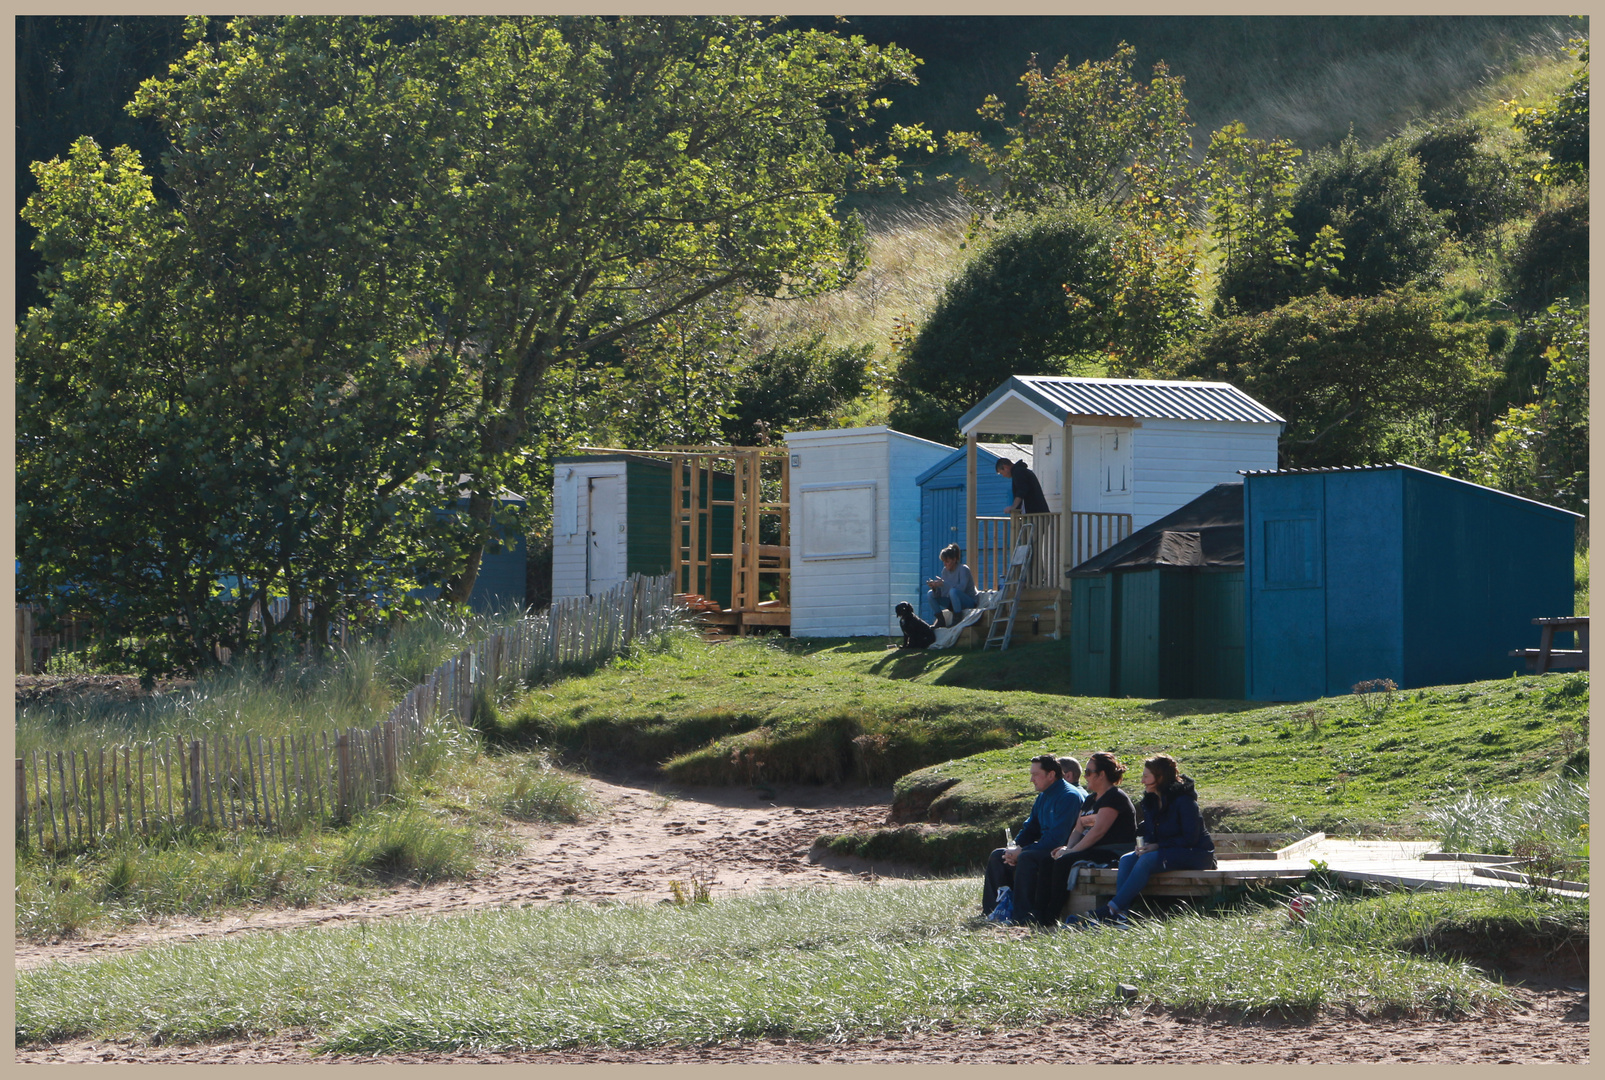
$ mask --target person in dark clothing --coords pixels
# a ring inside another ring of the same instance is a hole
[[[1153,873],[1166,870],[1213,869],[1216,865],[1213,841],[1204,825],[1193,780],[1180,773],[1176,762],[1170,755],[1161,754],[1144,761],[1142,780],[1145,790],[1142,803],[1141,843],[1119,861],[1115,896],[1098,916],[1120,924]]]
[[[1013,462],[1001,457],[996,464],[996,473],[1011,477],[1014,498],[1008,513],[1040,514],[1050,512],[1038,479],[1023,460]]]
[[[1050,921],[1041,910],[1040,873],[1050,861],[1050,852],[1064,844],[1078,815],[1082,801],[1078,791],[1065,782],[1057,759],[1051,755],[1042,755],[1031,760],[1031,782],[1038,793],[1028,817],[1010,847],[995,849],[988,860],[983,886],[982,913],[989,916],[997,903],[998,888],[1010,885],[1014,898],[1013,922]]]
[[[1082,814],[1064,846],[1051,853],[1053,861],[1043,876],[1044,897],[1041,910],[1051,919],[1063,910],[1068,894],[1068,880],[1072,867],[1084,861],[1104,867],[1111,864],[1134,848],[1137,834],[1134,807],[1130,798],[1118,785],[1126,770],[1109,752],[1097,752],[1089,758],[1083,779],[1092,796],[1083,806]]]

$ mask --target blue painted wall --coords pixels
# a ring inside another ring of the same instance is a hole
[[[890,581],[893,603],[908,599],[928,618],[932,617],[923,582],[936,574],[927,570],[932,561],[940,562],[934,552],[927,553],[922,488],[917,479],[952,455],[953,448],[894,434],[889,436]],[[963,466],[960,454],[960,483],[963,484]]]
[[[1402,645],[1405,685],[1416,686],[1472,681],[1526,669],[1523,661],[1508,656],[1509,649],[1538,646],[1539,632],[1531,618],[1571,616],[1574,604],[1573,561],[1574,517],[1558,510],[1471,485],[1425,475],[1406,474],[1403,514],[1407,549],[1403,587],[1406,617]]]
[[[1388,678],[1404,688],[1504,677],[1523,666],[1508,651],[1538,643],[1532,618],[1570,615],[1573,603],[1573,539],[1576,515],[1426,471],[1402,466],[1366,470],[1248,475],[1245,479],[1245,557],[1247,576],[1247,697],[1252,700],[1304,700],[1347,693],[1359,681]]]
[[[919,477],[918,485],[921,492],[920,509],[920,609],[927,621],[935,615],[922,582],[940,575],[942,568],[938,552],[949,543],[958,543],[962,549],[966,539],[966,455],[963,447]],[[1012,481],[995,473],[997,455],[977,447],[977,474],[978,506],[982,514],[994,513],[1012,501]]]

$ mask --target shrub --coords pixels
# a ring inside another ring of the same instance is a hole
[[[1242,389],[1289,421],[1280,443],[1280,462],[1283,468],[1370,464],[1387,459],[1406,419],[1427,415],[1430,429],[1442,430],[1453,420],[1465,422],[1487,383],[1497,375],[1479,368],[1483,347],[1481,325],[1447,324],[1435,299],[1408,290],[1372,297],[1340,298],[1324,293],[1294,300],[1268,312],[1218,319],[1204,334],[1167,356],[1159,368],[1166,377],[1226,381]]]
[[[1587,190],[1581,186],[1566,191],[1556,202],[1539,213],[1528,232],[1515,249],[1505,275],[1505,283],[1512,306],[1525,315],[1541,311],[1556,299],[1574,296],[1580,302],[1586,302],[1589,277],[1589,215]]]
[[[1475,242],[1522,211],[1528,202],[1517,167],[1509,159],[1487,145],[1480,127],[1468,120],[1450,120],[1407,133],[1401,140],[1406,150],[1420,162],[1419,191],[1425,205],[1442,214],[1450,233],[1459,238]]]
[[[1336,148],[1314,153],[1293,197],[1290,223],[1301,249],[1307,249],[1326,225],[1335,229],[1345,252],[1331,291],[1348,296],[1373,295],[1414,282],[1428,282],[1434,275],[1436,254],[1445,232],[1442,215],[1425,202],[1421,190],[1422,164],[1397,141],[1372,150],[1362,150],[1352,135]]]
[[[892,386],[892,428],[937,441],[952,441],[962,413],[1012,374],[1064,374],[1106,361],[1106,351],[1119,328],[1112,317],[1111,299],[1120,287],[1120,273],[1113,253],[1121,231],[1110,219],[1078,208],[1017,217],[990,237],[944,289],[931,314],[914,336]]]
[[[733,445],[766,445],[781,433],[826,425],[836,413],[864,392],[873,346],[865,344],[836,347],[826,346],[823,331],[805,340],[787,343],[759,354],[739,370],[735,379],[735,405],[722,425],[725,438]]]

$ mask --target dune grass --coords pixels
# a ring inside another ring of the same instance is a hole
[[[186,1041],[267,1035],[290,1027],[312,1031],[323,1050],[362,1053],[432,1050],[681,1045],[767,1037],[833,1040],[946,1026],[1027,1026],[1063,1016],[1107,1014],[1122,1008],[1117,982],[1138,987],[1138,1001],[1187,1010],[1297,1015],[1333,1005],[1371,1014],[1463,1015],[1507,1002],[1508,992],[1473,967],[1400,949],[1384,938],[1397,919],[1375,932],[1363,914],[1349,918],[1358,931],[1334,939],[1320,917],[1300,928],[1276,908],[1137,920],[1132,931],[1017,935],[974,920],[978,882],[967,879],[862,890],[793,890],[686,905],[565,905],[170,946],[94,963],[50,966],[18,974],[16,1028],[19,1043],[84,1036]]]
[[[270,668],[246,662],[208,673],[184,689],[125,702],[106,699],[57,700],[20,707],[16,713],[16,752],[90,750],[165,736],[309,735],[352,726],[369,726],[384,719],[406,692],[452,656],[516,617],[512,612],[489,615],[453,615],[436,612],[405,623],[380,640],[353,645],[320,662],[292,663]]]
[[[400,797],[380,804],[344,826],[303,828],[287,834],[254,830],[235,832],[185,828],[71,852],[40,852],[33,844],[18,845],[15,882],[15,933],[27,941],[48,941],[108,927],[175,915],[202,916],[244,907],[305,905],[343,901],[392,884],[471,878],[486,864],[518,850],[512,821],[575,822],[597,809],[582,780],[537,752],[485,753],[478,737],[459,728],[433,737],[414,761]]]

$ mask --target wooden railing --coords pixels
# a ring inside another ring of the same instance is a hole
[[[1062,513],[977,517],[977,549],[969,562],[980,590],[1000,588],[1007,571],[1009,560],[1023,523],[1034,523],[1031,557],[1023,584],[1026,589],[1065,588],[1062,557],[1063,545]],[[1076,565],[1107,549],[1131,534],[1131,514],[1115,513],[1072,512],[1069,516],[1070,565]]]
[[[15,758],[16,826],[19,838],[54,850],[93,846],[121,835],[187,827],[284,830],[308,821],[345,821],[364,808],[397,792],[413,758],[435,734],[435,725],[470,726],[478,697],[607,659],[637,641],[654,638],[675,624],[670,574],[656,577],[634,575],[602,596],[559,599],[550,609],[506,626],[443,663],[374,726],[268,738],[247,734],[169,735],[102,748],[64,751],[32,750]]]
[[[1072,512],[1070,525],[1071,555],[1069,566],[1073,567],[1106,550],[1130,535],[1132,531],[1132,515],[1123,513]]]

